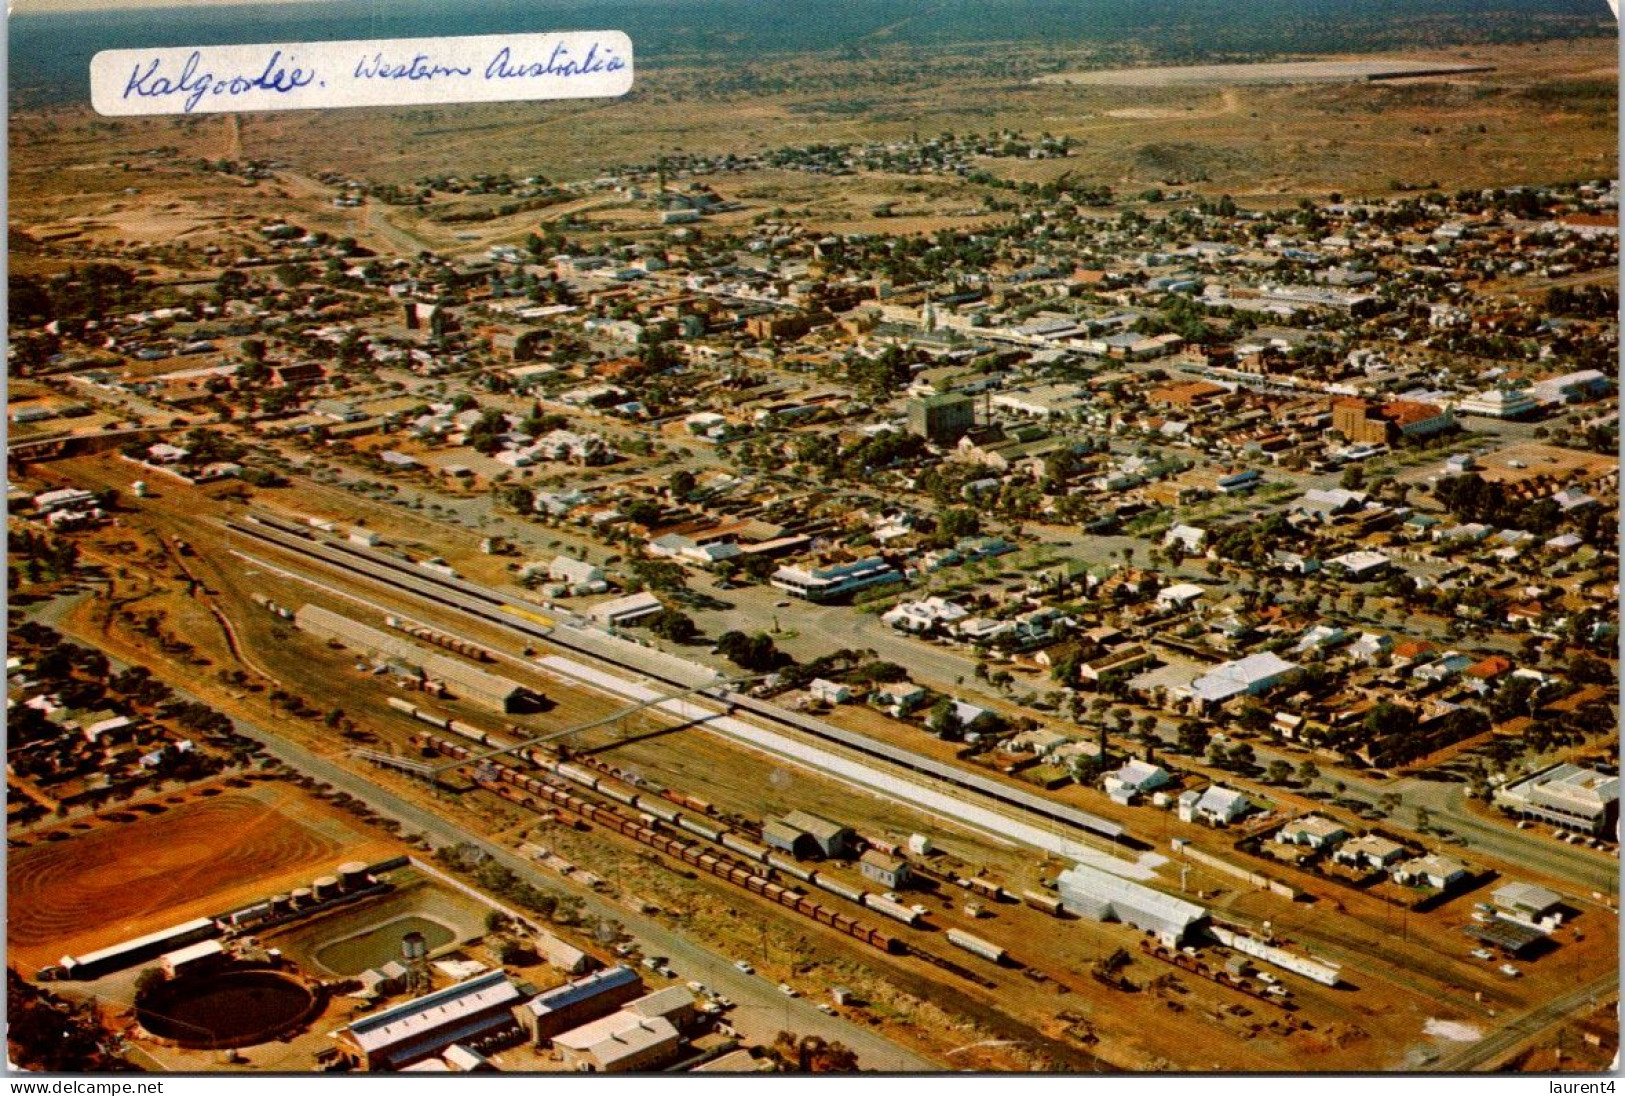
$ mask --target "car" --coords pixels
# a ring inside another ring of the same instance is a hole
[[[733,963],[734,967],[742,973],[749,975],[755,973],[753,966],[744,960],[738,960]]]
[[[775,608],[784,609],[791,607],[791,602],[787,600],[775,602]]]
[[[1472,957],[1482,960],[1489,960],[1493,958],[1493,955],[1488,949],[1476,949],[1471,952]]]
[[[795,988],[786,983],[780,983],[777,990],[788,997],[798,997],[799,993]]]
[[[835,1015],[835,1009],[827,1003],[821,1003],[816,1006],[818,1010],[828,1015]]]
[[[698,995],[708,995],[707,987],[704,984],[697,981],[689,981],[686,985],[689,990]]]
[[[734,1003],[727,995],[718,994],[713,997],[714,1003],[724,1009],[730,1009],[734,1007]]]
[[[1520,977],[1522,972],[1512,964],[1508,963],[1499,967],[1500,972],[1510,978]]]

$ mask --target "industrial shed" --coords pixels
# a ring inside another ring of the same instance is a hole
[[[1191,930],[1208,919],[1208,912],[1201,907],[1087,865],[1080,864],[1057,877],[1057,888],[1065,909],[1080,916],[1099,921],[1121,921],[1149,931],[1174,944],[1182,942]]]
[[[630,967],[619,965],[590,974],[542,993],[514,1008],[514,1017],[525,1030],[534,1044],[540,1044],[565,1031],[605,1016],[641,995],[644,987],[640,978]]]
[[[852,845],[855,835],[851,829],[833,821],[805,811],[794,810],[778,821],[782,826],[809,836],[824,857],[839,858],[846,856]]]
[[[455,1043],[472,1040],[514,1024],[513,1008],[523,994],[499,969],[361,1018],[340,1029],[335,1036],[339,1052],[365,1070],[398,1070],[416,1061],[437,1055]]]
[[[299,629],[324,641],[337,642],[372,659],[402,661],[419,668],[426,677],[447,683],[460,698],[495,711],[507,713],[532,709],[539,698],[535,692],[507,678],[492,674],[445,655],[420,647],[404,637],[374,628],[320,607],[306,604],[295,613],[294,622]]]

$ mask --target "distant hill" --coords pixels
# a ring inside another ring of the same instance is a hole
[[[85,99],[89,58],[101,49],[245,42],[440,36],[579,29],[619,29],[631,34],[640,63],[657,64],[710,58],[725,64],[753,56],[1002,42],[1132,44],[1155,62],[1184,63],[1259,55],[1341,52],[1613,34],[1617,27],[1605,0],[832,0],[813,4],[747,0],[338,0],[332,3],[109,11],[95,13],[14,15],[10,22],[10,83],[14,106]]]

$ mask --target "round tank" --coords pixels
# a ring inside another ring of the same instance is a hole
[[[402,958],[408,961],[420,960],[426,957],[428,952],[428,947],[426,939],[422,933],[417,931],[412,931],[403,936],[401,942]]]
[[[287,894],[276,894],[270,900],[273,911],[282,912],[286,911],[290,904],[292,898]]]
[[[353,890],[365,886],[367,882],[366,864],[358,862],[349,862],[339,866],[338,873],[340,879],[345,890]]]
[[[308,888],[297,888],[292,891],[290,896],[294,905],[300,906],[309,904],[312,898],[312,891]]]
[[[316,898],[321,899],[331,897],[338,892],[339,881],[336,876],[329,875],[317,878],[313,883],[313,888]]]

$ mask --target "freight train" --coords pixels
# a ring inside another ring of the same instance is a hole
[[[641,821],[573,795],[567,788],[567,782],[585,786],[602,795],[618,790],[611,781],[569,762],[537,761],[543,772],[534,776],[488,759],[479,765],[475,782],[509,800],[534,809],[556,808],[632,839],[761,896],[887,953],[900,953],[906,949],[903,942],[891,934],[810,899],[804,891],[775,882],[763,848],[758,863],[748,863],[655,829]],[[670,809],[650,796],[639,794],[630,805],[647,813],[651,804],[676,816],[673,824],[690,832],[715,833],[708,840],[721,844],[724,834],[734,839],[724,846],[740,852],[739,846],[759,848],[727,831],[715,829]],[[455,759],[473,757],[473,750],[462,744],[420,731],[411,738],[415,746]],[[811,872],[811,883],[861,902],[863,893],[839,884],[841,891]]]

